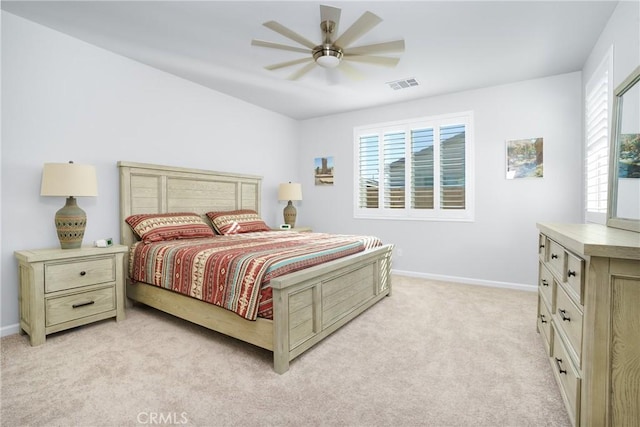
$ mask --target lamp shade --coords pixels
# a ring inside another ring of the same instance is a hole
[[[90,196],[97,196],[97,184],[96,171],[94,166],[71,163],[45,163],[42,174],[41,193],[42,196],[60,196],[67,197]]]
[[[282,201],[297,200],[302,200],[302,192],[300,183],[284,183],[279,185],[278,195],[278,199]]]

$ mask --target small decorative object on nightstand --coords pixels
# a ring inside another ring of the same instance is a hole
[[[30,336],[31,345],[36,346],[44,343],[46,335],[63,330],[112,317],[119,321],[125,319],[124,304],[124,255],[129,251],[125,245],[114,245],[106,248],[85,247],[78,249],[48,249],[16,251],[15,255],[19,262],[19,292],[20,328]]]

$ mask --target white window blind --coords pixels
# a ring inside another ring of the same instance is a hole
[[[609,152],[609,137],[610,115],[609,110],[610,86],[609,57],[605,57],[601,64],[591,78],[586,87],[585,94],[585,197],[586,218],[589,221],[604,222],[607,207]]]
[[[355,129],[356,181],[356,201],[354,215],[361,218],[429,219],[473,220],[472,208],[473,184],[469,179],[472,175],[472,113],[464,113],[368,126]]]

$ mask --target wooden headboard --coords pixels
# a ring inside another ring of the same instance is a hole
[[[121,244],[129,246],[136,242],[137,238],[125,221],[127,217],[133,214],[148,213],[195,212],[203,215],[209,211],[222,211],[240,209],[252,209],[260,213],[261,188],[262,177],[250,175],[243,175],[186,168],[119,161],[118,165],[120,172],[120,218]]]

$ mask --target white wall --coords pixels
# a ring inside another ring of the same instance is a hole
[[[3,334],[17,331],[18,314],[17,265],[13,254],[15,250],[58,246],[53,220],[56,211],[64,205],[64,198],[39,196],[42,165],[46,162],[64,162],[72,160],[97,166],[99,197],[79,199],[79,205],[87,212],[88,222],[84,243],[90,243],[97,238],[112,237],[119,241],[119,214],[117,161],[122,160],[172,165],[260,175],[264,176],[262,214],[270,224],[280,224],[283,206],[277,203],[277,186],[279,182],[298,179],[295,171],[297,122],[293,120],[159,71],[2,11],[2,238],[1,326]]]
[[[640,64],[640,1],[621,1],[612,14],[605,28],[602,32],[583,68],[583,80],[585,84],[590,80],[608,49],[613,46],[614,59],[613,82],[614,89]]]
[[[303,218],[299,223],[311,225],[318,231],[375,234],[402,251],[396,251],[393,266],[397,270],[425,276],[498,284],[535,285],[537,272],[537,235],[536,222],[581,222],[581,134],[582,120],[581,97],[582,88],[580,72],[436,97],[384,107],[302,121],[299,174],[304,188]],[[392,220],[353,219],[353,188],[354,170],[353,127],[372,123],[473,110],[475,117],[475,223]],[[505,140],[544,137],[544,178],[506,180],[505,175]],[[334,155],[335,169],[335,186],[313,186],[313,158]]]

